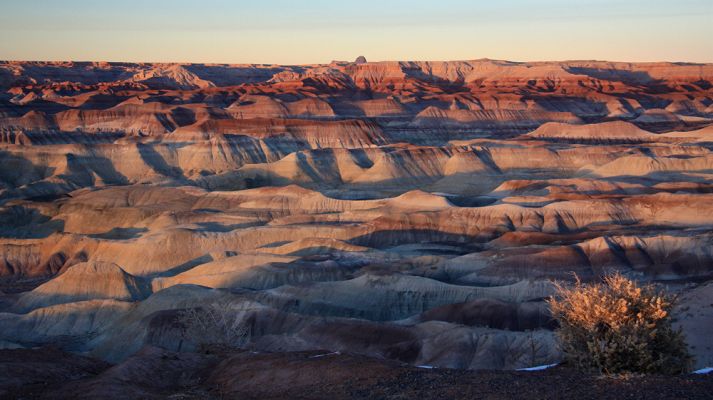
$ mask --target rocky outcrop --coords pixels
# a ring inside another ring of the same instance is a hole
[[[150,293],[148,285],[140,279],[129,274],[115,264],[99,262],[87,262],[77,264],[69,268],[62,274],[31,291],[22,295],[16,304],[17,309],[25,311],[47,306],[68,303],[73,303],[87,300],[104,299],[111,299],[125,301],[137,301],[146,298]]]

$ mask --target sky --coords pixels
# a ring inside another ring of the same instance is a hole
[[[0,0],[0,60],[49,60],[307,64],[353,59],[362,54],[370,61],[393,60],[459,60],[485,58],[521,61],[587,59],[621,61],[666,61],[713,62],[713,0],[308,0]]]

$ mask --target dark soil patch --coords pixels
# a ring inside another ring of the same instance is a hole
[[[18,350],[0,350],[0,398],[27,399],[309,399],[592,399],[713,399],[713,376],[693,375],[671,377],[662,376],[602,377],[578,372],[565,367],[558,367],[536,372],[502,371],[473,371],[419,368],[394,362],[353,355],[325,352],[259,353],[215,350],[210,353],[173,353],[154,348],[146,348],[123,363],[110,368],[106,363],[52,349]]]

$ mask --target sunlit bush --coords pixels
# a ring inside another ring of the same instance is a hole
[[[692,362],[681,331],[673,329],[671,322],[672,299],[651,284],[641,286],[617,273],[604,278],[603,283],[583,284],[579,280],[572,286],[558,285],[556,295],[549,300],[549,307],[560,326],[557,333],[560,344],[567,361],[576,367],[585,370],[593,370],[605,373],[651,373],[680,374],[689,370]]]

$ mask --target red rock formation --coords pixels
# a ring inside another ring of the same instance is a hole
[[[618,63],[587,61],[524,63],[488,60],[449,62],[355,62],[303,66],[40,62],[2,62],[0,70],[0,347],[29,347],[49,342],[118,362],[149,343],[171,350],[193,349],[197,344],[183,338],[176,318],[182,309],[221,302],[250,324],[248,342],[254,349],[270,351],[329,349],[449,368],[517,368],[557,361],[558,355],[542,299],[551,293],[550,279],[571,279],[574,271],[585,281],[615,269],[641,280],[664,281],[701,313],[708,286],[692,287],[712,279],[713,113],[712,64]],[[681,325],[700,343],[707,319],[681,318]],[[695,351],[700,360],[711,360],[711,349],[698,345]]]

